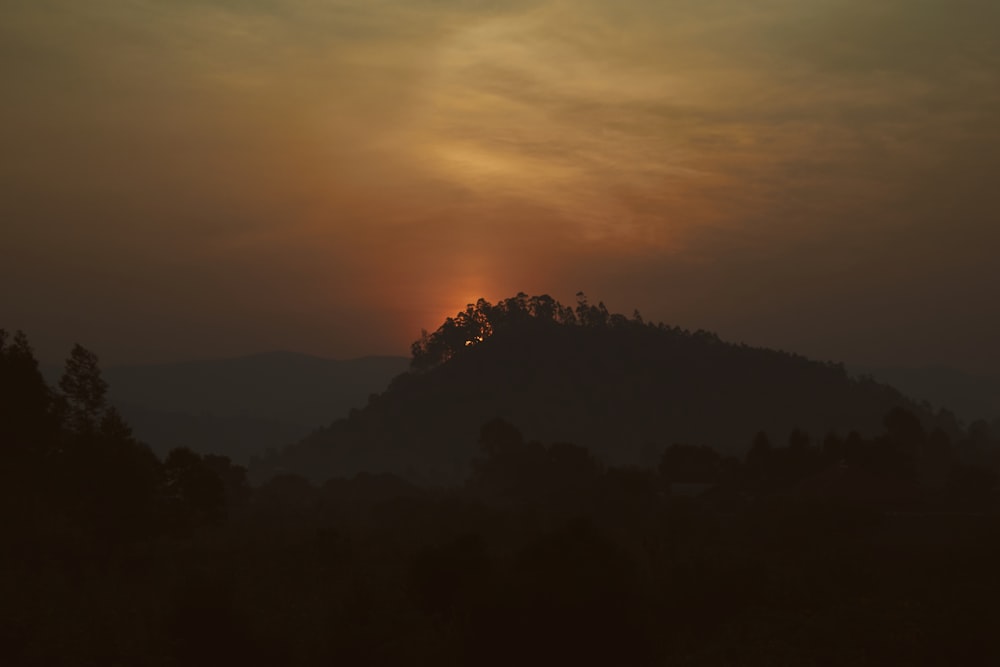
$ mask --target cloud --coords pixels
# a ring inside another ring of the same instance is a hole
[[[674,316],[749,328],[753,307],[768,308],[786,329],[794,314],[824,307],[803,302],[802,284],[845,318],[868,290],[889,295],[927,288],[921,270],[929,261],[945,292],[961,296],[965,280],[986,279],[986,248],[996,247],[999,209],[990,180],[1000,149],[1000,50],[993,29],[1000,17],[996,3],[974,0],[870,3],[859,0],[674,1],[536,0],[256,0],[38,0],[0,8],[0,73],[6,83],[0,113],[0,207],[6,234],[0,296],[13,299],[14,284],[34,284],[38,298],[21,300],[16,315],[31,322],[39,304],[83,312],[78,291],[91,280],[105,293],[107,332],[143,299],[160,304],[163,317],[192,322],[246,318],[252,302],[264,321],[243,343],[249,348],[279,346],[289,330],[279,320],[309,327],[308,314],[329,304],[362,320],[397,322],[376,345],[396,350],[455,301],[531,288],[570,296],[581,286],[597,297],[607,288],[627,311],[644,303],[687,304]],[[326,334],[358,352],[373,339],[333,333],[340,324],[322,320]],[[987,317],[980,326],[1000,334],[1000,322]],[[975,305],[956,295],[958,303],[972,316]]]

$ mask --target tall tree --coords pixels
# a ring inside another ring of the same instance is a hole
[[[94,430],[106,406],[107,384],[102,377],[98,362],[98,356],[77,343],[72,350],[59,385],[66,397],[69,405],[71,425],[79,432],[90,432]]]
[[[42,376],[32,349],[25,335],[19,331],[9,341],[7,331],[0,329],[0,440],[15,442],[21,446],[26,446],[26,437],[36,438],[42,435],[43,426],[52,426],[52,395]]]

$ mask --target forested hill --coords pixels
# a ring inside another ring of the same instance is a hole
[[[686,330],[609,313],[603,304],[590,305],[581,294],[575,307],[566,307],[547,296],[531,297],[522,294],[495,304],[481,300],[414,343],[411,371],[397,377],[383,394],[373,396],[366,407],[251,465],[252,475],[261,479],[277,471],[294,472],[319,480],[360,471],[400,473],[420,482],[453,482],[464,478],[477,451],[477,438],[481,424],[499,416],[518,426],[529,438],[552,442],[569,442],[589,448],[600,460],[619,465],[655,465],[661,452],[672,443],[705,444],[728,454],[743,455],[756,433],[763,430],[776,442],[784,442],[796,427],[819,440],[830,432],[871,434],[882,430],[883,416],[894,407],[903,407],[916,414],[927,427],[957,433],[956,421],[948,414],[935,414],[891,388],[870,380],[850,378],[841,364],[824,363],[777,351],[724,342],[710,332]]]

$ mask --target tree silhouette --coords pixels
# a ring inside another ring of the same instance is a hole
[[[58,416],[55,411],[53,394],[44,381],[32,348],[23,332],[18,331],[11,341],[6,330],[0,329],[0,437],[6,446],[23,450],[29,447],[33,441],[50,438],[54,429],[58,427]]]
[[[225,458],[177,448],[162,463],[133,437],[122,416],[102,402],[104,388],[93,355],[78,353],[64,423],[23,334],[12,340],[0,331],[0,391],[6,401],[0,419],[4,437],[17,430],[26,455],[14,461],[8,446],[0,473],[0,520],[6,541],[0,555],[4,595],[0,596],[0,661],[4,664],[142,664],[154,655],[156,664],[512,664],[890,664],[902,657],[919,664],[996,664],[998,650],[994,641],[1000,537],[996,529],[998,441],[985,423],[974,423],[953,448],[948,434],[922,422],[923,413],[889,412],[880,435],[828,436],[821,447],[809,444],[807,430],[795,431],[785,446],[774,446],[759,432],[743,466],[705,447],[672,446],[662,454],[661,475],[675,481],[715,481],[713,489],[695,498],[667,494],[654,472],[598,462],[585,447],[552,438],[549,445],[527,439],[509,420],[480,421],[481,456],[464,485],[419,490],[395,476],[366,474],[327,481],[320,490],[304,478],[285,473],[254,489],[246,484],[245,471]],[[567,321],[553,305],[519,295],[487,310],[494,329],[560,325]],[[621,324],[610,322],[605,330],[574,325],[573,334],[605,343]],[[242,509],[226,528],[212,519],[236,504]],[[608,375],[615,361],[605,359],[579,371]],[[919,475],[908,481],[897,474],[917,457]],[[896,512],[898,500],[916,490],[919,502]],[[607,438],[616,445],[628,426],[623,419]],[[76,431],[75,418],[85,419],[89,430]],[[800,416],[789,409],[789,428]]]
[[[664,451],[659,464],[659,471],[664,480],[672,483],[689,484],[707,484],[717,482],[721,469],[722,459],[719,453],[707,446],[697,446],[674,444]]]
[[[205,463],[202,456],[187,448],[175,448],[169,453],[164,462],[167,496],[185,509],[195,520],[219,521],[222,517],[226,496],[226,487],[218,473]]]
[[[92,432],[97,425],[98,419],[106,405],[107,383],[103,380],[96,355],[79,344],[75,344],[65,365],[65,370],[59,385],[68,402],[71,424],[79,433]]]
[[[763,471],[769,464],[773,453],[773,449],[766,432],[760,431],[754,437],[749,451],[747,455],[747,465],[753,470],[759,473]]]
[[[521,292],[494,305],[481,297],[475,304],[468,304],[464,310],[449,318],[433,333],[422,331],[420,338],[411,345],[413,370],[426,370],[446,362],[464,350],[478,345],[498,333],[513,331],[533,330],[554,325],[580,325],[597,328],[625,325],[631,323],[642,325],[641,317],[631,321],[621,316],[612,316],[603,303],[593,306],[588,305],[585,295],[579,292],[577,309],[564,306],[549,295],[531,296]]]

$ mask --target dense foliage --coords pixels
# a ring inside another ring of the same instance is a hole
[[[411,346],[412,366],[415,370],[425,370],[446,362],[465,349],[479,344],[496,334],[502,335],[509,331],[520,331],[527,328],[534,329],[554,325],[570,326],[577,325],[603,327],[612,323],[611,316],[602,301],[598,306],[590,306],[582,293],[578,293],[578,303],[576,309],[564,306],[548,295],[530,297],[522,292],[495,305],[484,299],[480,299],[474,304],[468,304],[466,310],[446,319],[436,331],[430,334],[425,330],[417,341]],[[620,325],[627,321],[616,317],[614,323]]]
[[[254,489],[228,460],[178,449],[160,461],[129,435],[128,427],[107,406],[95,356],[76,347],[59,390],[45,386],[27,340],[0,334],[0,435],[5,459],[2,482],[5,542],[0,558],[0,663],[14,665],[205,665],[232,664],[470,665],[799,665],[994,664],[1000,656],[993,638],[1000,585],[994,568],[1000,553],[1000,504],[996,490],[1000,443],[983,423],[952,438],[942,430],[928,430],[911,411],[891,410],[877,436],[828,434],[820,443],[798,429],[783,443],[758,432],[742,460],[700,445],[675,443],[661,451],[655,469],[607,466],[578,444],[532,442],[507,420],[489,420],[479,428],[477,455],[467,482],[448,488],[419,488],[396,476],[364,474],[317,484],[283,473]]]

